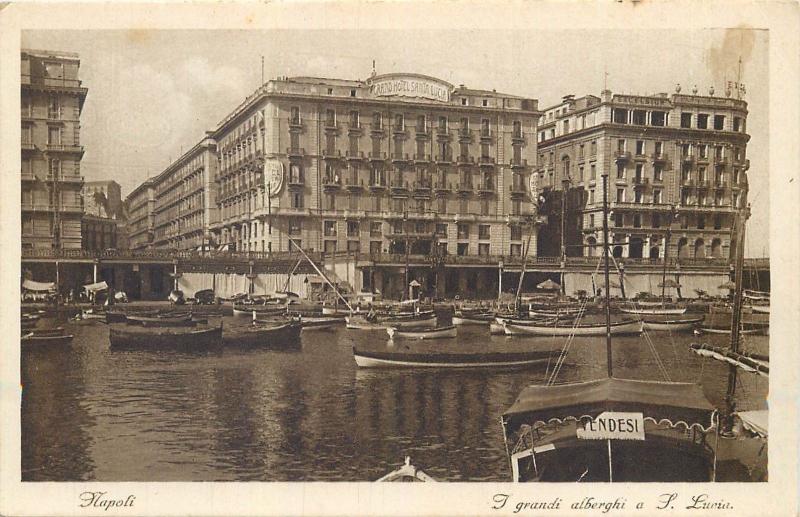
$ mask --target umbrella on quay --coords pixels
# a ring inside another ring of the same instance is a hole
[[[736,290],[736,284],[730,280],[718,286],[718,290],[719,289]]]

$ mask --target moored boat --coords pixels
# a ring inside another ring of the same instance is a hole
[[[358,366],[364,368],[409,368],[413,367],[430,368],[450,368],[523,367],[546,362],[548,358],[548,353],[540,352],[494,352],[413,352],[393,350],[373,351],[360,350],[354,347],[354,357]]]
[[[624,307],[619,309],[622,313],[638,315],[681,315],[687,312],[687,307],[647,307],[625,308]]]
[[[295,321],[289,321],[287,322],[270,324],[259,322],[255,324],[233,327],[229,326],[224,329],[222,336],[222,340],[225,345],[263,347],[282,347],[299,344],[300,334],[302,328],[299,322]]]
[[[222,325],[217,326],[187,327],[147,327],[143,326],[114,324],[109,326],[109,336],[111,348],[170,349],[174,348],[185,349],[202,349],[221,345],[222,340]]]
[[[638,334],[643,331],[643,322],[630,320],[611,323],[608,329],[606,324],[590,323],[582,323],[576,324],[562,323],[550,324],[546,323],[532,322],[528,324],[503,322],[503,324],[506,335],[572,336],[606,336],[607,329],[612,335],[623,335]]]
[[[494,312],[486,311],[467,312],[456,310],[452,318],[452,325],[485,325],[494,320],[495,317]]]
[[[267,305],[245,304],[234,304],[233,309],[233,316],[241,316],[252,317],[255,312],[256,317],[274,315],[285,314],[287,310],[286,306]]]
[[[429,316],[425,316],[412,318],[391,318],[379,319],[379,323],[383,325],[398,328],[420,327],[433,328],[437,326],[437,318],[432,312]]]
[[[703,317],[691,317],[677,318],[670,316],[659,317],[657,316],[643,316],[644,330],[667,331],[685,331],[694,329],[699,324],[703,321]]]
[[[73,339],[73,335],[65,333],[63,328],[59,327],[60,328],[35,330],[24,332],[21,338],[21,345],[65,345],[70,343]]]
[[[400,328],[390,326],[386,329],[390,338],[425,339],[455,338],[457,335],[457,328],[453,325],[430,328],[414,328],[416,327]]]

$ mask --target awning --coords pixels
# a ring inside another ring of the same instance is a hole
[[[312,274],[313,275],[308,275],[306,278],[309,283],[314,284],[321,284],[325,283],[325,281],[320,275]]]
[[[104,281],[100,282],[86,285],[83,286],[84,290],[88,292],[95,292],[109,289],[108,288],[108,284]]]
[[[24,280],[22,285],[23,289],[34,291],[55,291],[56,287],[54,282],[38,282],[30,280]]]
[[[753,411],[742,411],[734,413],[741,419],[743,425],[747,430],[764,438],[768,438],[768,427],[769,423],[768,414],[768,410],[757,410]]]
[[[678,383],[609,378],[593,381],[551,386],[533,385],[524,389],[513,404],[505,413],[503,418],[509,433],[524,424],[533,425],[576,420],[586,417],[593,418],[606,411],[630,412],[642,412],[645,419],[657,423],[667,422],[671,426],[698,427],[707,432],[713,425],[714,408],[705,396],[700,385],[691,383]]]
[[[543,282],[539,283],[537,286],[537,288],[545,290],[556,290],[560,289],[561,286],[557,283],[551,280],[552,279],[548,279]]]

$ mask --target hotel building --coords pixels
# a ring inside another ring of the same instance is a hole
[[[561,103],[546,109],[538,128],[538,162],[535,179],[543,193],[567,190],[572,194],[567,208],[576,215],[566,221],[567,256],[599,256],[602,252],[602,174],[608,174],[608,201],[611,213],[609,224],[613,255],[629,262],[675,256],[685,263],[713,258],[728,258],[731,249],[732,229],[735,212],[746,204],[748,161],[745,156],[749,137],[746,133],[747,103],[736,98],[707,96],[681,94],[677,93],[648,96],[613,94],[606,90],[599,96],[565,97]]]
[[[155,195],[152,179],[148,179],[136,188],[126,197],[125,202],[127,217],[127,225],[126,229],[128,241],[128,247],[133,250],[152,249],[154,240],[154,219]]]
[[[83,180],[80,174],[80,162],[85,150],[80,144],[80,116],[87,93],[78,78],[80,62],[78,54],[43,50],[22,50],[21,55],[21,171],[22,248],[81,248],[81,220],[83,213],[81,191]]]
[[[386,74],[363,81],[300,77],[271,79],[225,118],[203,141],[129,198],[131,247],[197,249],[211,244],[215,249],[268,252],[291,251],[290,238],[308,251],[321,251],[327,256],[347,255],[354,268],[354,286],[394,295],[402,293],[409,278],[418,280],[424,292],[477,292],[497,288],[497,268],[500,257],[522,255],[524,216],[533,212],[527,184],[536,154],[537,101],[493,91],[475,90],[418,74]],[[144,211],[134,218],[134,209],[145,207],[145,189],[154,196],[153,241],[134,237],[145,231]]]

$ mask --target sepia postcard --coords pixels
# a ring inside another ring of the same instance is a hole
[[[7,3],[0,5],[0,152],[3,257],[0,273],[9,292],[0,319],[6,331],[0,370],[0,515],[641,515],[789,516],[797,514],[798,276],[798,71],[800,11],[796,2],[597,1],[582,2],[405,2]]]

